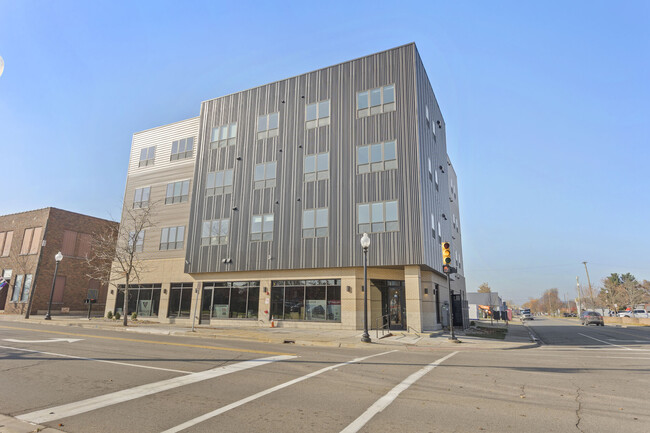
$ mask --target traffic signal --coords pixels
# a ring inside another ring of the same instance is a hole
[[[448,242],[442,242],[442,249],[443,265],[448,265],[450,264],[452,260],[451,261],[450,243]]]

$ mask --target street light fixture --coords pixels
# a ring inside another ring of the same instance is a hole
[[[366,343],[370,343],[371,341],[368,331],[367,304],[368,287],[367,278],[367,255],[368,249],[370,245],[370,239],[366,233],[364,233],[360,241],[363,250],[364,256],[364,332],[362,336],[361,341]]]
[[[44,319],[47,320],[51,320],[51,307],[53,299],[53,294],[54,294],[56,278],[58,270],[59,263],[62,261],[63,257],[62,253],[59,251],[55,256],[56,265],[53,280],[50,297],[48,306],[48,310],[46,315]]]

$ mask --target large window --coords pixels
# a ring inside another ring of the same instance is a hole
[[[273,238],[273,232],[274,214],[267,214],[265,215],[253,215],[251,222],[251,241],[271,241]]]
[[[159,249],[163,250],[183,249],[185,226],[178,226],[176,227],[162,228]]]
[[[179,140],[172,141],[172,149],[171,153],[170,160],[171,161],[188,158],[191,158],[193,154],[193,149],[194,137],[191,137]]]
[[[271,292],[271,314],[274,319],[317,321],[326,321],[341,322],[341,280],[298,280],[296,281],[273,281]]]
[[[357,114],[359,118],[395,110],[395,86],[392,85],[381,87],[357,93]]]
[[[389,201],[387,202],[380,202],[361,204],[358,205],[358,233],[365,233],[399,231],[398,216],[398,201]]]
[[[274,161],[255,165],[254,180],[254,189],[261,189],[269,187],[276,187],[276,169],[277,163]]]
[[[186,181],[181,181],[170,183],[167,186],[165,204],[169,204],[187,202],[189,197],[189,180],[184,180]]]
[[[21,292],[23,287],[24,275],[16,275],[11,301],[15,303],[20,302],[21,296]]]
[[[201,316],[216,319],[258,319],[259,295],[259,281],[249,281],[247,282],[224,282],[204,283],[203,288],[203,295]]]
[[[153,165],[155,161],[155,154],[156,146],[153,146],[141,149],[139,164],[139,167],[150,166],[148,165]]]
[[[237,123],[229,123],[231,124],[219,126],[212,129],[210,148],[215,149],[219,147],[223,147],[236,144],[237,127]]]
[[[367,173],[371,172],[388,170],[397,168],[396,147],[396,141],[390,141],[382,143],[363,146],[359,146],[357,149],[357,166],[359,174]]]
[[[306,105],[306,129],[316,128],[316,127],[328,125],[330,124],[330,101],[326,100],[312,104]]]
[[[146,231],[142,230],[136,235],[133,230],[129,234],[129,242],[132,249],[136,252],[142,252],[143,250],[145,232]]]
[[[279,135],[279,112],[263,115],[258,117],[258,139],[271,138]]]
[[[185,318],[189,318],[191,314],[191,307],[193,287],[193,283],[172,283],[170,289],[170,293],[168,313],[168,317]]]
[[[319,209],[309,209],[303,210],[302,235],[304,238],[321,237],[328,237],[328,208],[321,208]]]
[[[212,220],[204,221],[202,226],[201,241],[201,246],[214,245],[224,245],[228,243],[229,225],[229,219],[221,219],[219,220]]]
[[[24,234],[20,255],[34,254],[37,254],[41,243],[42,227],[37,227],[35,228],[31,228],[25,229]]]
[[[158,315],[160,299],[161,284],[140,284],[138,285],[129,285],[128,308],[128,313],[131,314],[135,312],[139,316],[146,317]],[[124,284],[118,287],[118,293],[116,298],[115,311],[123,315],[124,289]]]
[[[232,193],[234,169],[228,169],[228,170],[212,172],[208,172],[206,180],[206,196],[219,195]]]
[[[13,231],[9,231],[5,232],[0,232],[0,257],[5,257],[9,256],[12,242],[13,238]]]
[[[142,187],[144,188],[139,188],[135,190],[133,205],[133,208],[142,208],[147,207],[149,203],[150,191],[150,187]]]
[[[304,181],[312,181],[324,179],[329,179],[329,153],[327,152],[311,155],[306,155],[304,158]]]

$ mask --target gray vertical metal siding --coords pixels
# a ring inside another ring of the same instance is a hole
[[[433,264],[430,241],[423,243],[420,183],[422,167],[417,144],[423,140],[416,134],[416,81],[415,44],[404,46],[295,77],[204,102],[201,107],[197,161],[194,178],[188,240],[187,258],[191,265],[185,270],[192,273],[233,271],[362,266],[362,258],[357,227],[356,205],[360,203],[399,200],[399,232],[372,234],[369,262],[377,266],[417,264]],[[356,146],[397,139],[398,170],[356,175]],[[356,92],[395,83],[396,111],[356,119]],[[302,209],[329,207],[329,236],[324,238],[302,239]],[[200,247],[201,225],[203,219],[231,218],[229,245]],[[206,198],[204,188],[206,172],[234,167],[233,195]],[[329,151],[330,180],[303,182],[303,156]],[[326,99],[330,99],[330,125],[305,131],[305,105]],[[249,242],[251,215],[274,213],[273,242]],[[276,188],[253,190],[253,175],[255,163],[277,160]],[[237,145],[209,151],[211,128],[237,121]],[[278,137],[257,141],[257,116],[273,112],[280,112],[280,129]],[[232,258],[232,264],[222,264],[224,258]],[[440,184],[440,191],[447,191],[446,184]]]
[[[439,106],[420,56],[415,49],[415,56],[417,83],[417,95],[418,101],[417,114],[419,121],[418,136],[421,159],[419,165],[421,181],[421,212],[420,217],[424,228],[422,232],[423,250],[423,264],[437,271],[442,273],[442,256],[440,242],[432,237],[430,216],[433,212],[436,224],[436,236],[438,221],[441,226],[441,236],[443,241],[452,241],[452,220],[449,197],[449,178],[450,168],[447,164],[448,158],[446,147],[446,138],[445,123]],[[439,185],[437,190],[435,186],[435,178],[430,181],[428,171],[428,158],[431,158],[433,169],[438,171]],[[431,125],[427,128],[426,121],[425,106],[428,106]],[[441,128],[437,126],[437,121],[441,122]],[[435,137],[432,130],[434,127],[436,132]],[[443,219],[443,213],[447,219]]]

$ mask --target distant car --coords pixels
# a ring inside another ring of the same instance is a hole
[[[534,320],[534,319],[533,315],[529,312],[525,312],[521,314],[521,319],[522,321],[529,320]]]
[[[617,315],[620,317],[644,318],[648,318],[649,316],[648,312],[644,309],[636,309],[632,310],[629,310],[621,312]]]
[[[581,313],[581,325],[586,326],[592,324],[604,326],[603,316],[599,313],[594,311],[585,311]]]

